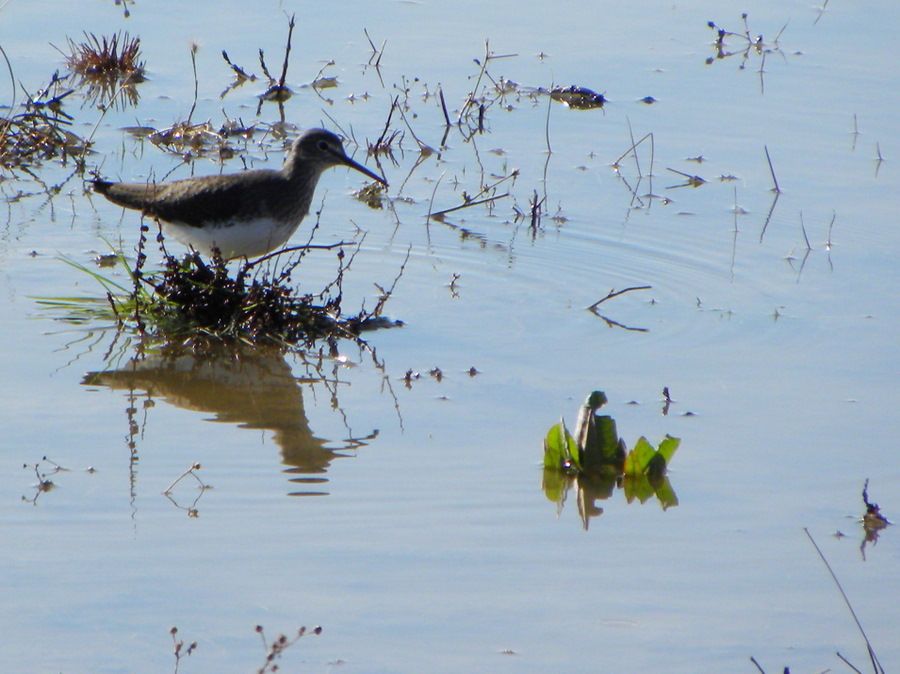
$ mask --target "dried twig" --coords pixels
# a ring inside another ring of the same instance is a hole
[[[829,563],[807,528],[804,526],[804,531],[815,549],[832,578],[842,597],[856,625],[866,644],[867,650],[873,669],[876,674],[884,674],[884,669],[881,665],[867,636],[841,584]]]
[[[491,203],[495,201],[510,196],[509,192],[506,193],[489,197],[483,199],[470,201],[463,204],[436,212],[429,212],[428,217],[437,219],[449,213],[471,207],[487,203]]]
[[[445,126],[449,128],[452,124],[450,120],[445,99],[442,87],[439,87],[438,92],[439,98],[441,105],[445,121]],[[880,148],[879,150],[879,156],[880,154]]]
[[[282,72],[278,82],[278,86],[283,89],[285,86],[286,77],[289,63],[289,56],[291,51],[293,30],[295,26],[295,16],[293,13],[289,21],[289,29],[283,64]]]
[[[286,247],[269,253],[246,263],[243,267],[244,272],[264,262],[279,256],[299,251],[318,250],[327,250],[349,246],[351,242],[340,241],[332,244],[308,244]]]
[[[196,641],[193,642],[184,650],[184,641],[177,639],[178,627],[173,627],[169,630],[173,640],[173,652],[175,659],[174,674],[178,674],[180,662],[181,658],[185,655],[189,656],[197,649],[198,645]]]
[[[781,192],[777,179],[769,152],[767,146],[764,145],[764,148],[766,156],[774,186],[773,191],[778,194],[782,193]]]
[[[198,49],[198,44],[195,42],[191,44],[190,50],[194,82],[194,92],[192,105],[188,115],[186,124],[189,126],[191,123],[191,119],[196,107],[198,98],[198,78],[197,71],[196,56]]]
[[[807,252],[813,249],[808,238],[804,222],[802,209],[800,212],[801,229],[806,245]]]
[[[246,80],[255,81],[258,77],[254,74],[249,74],[241,67],[231,61],[227,53],[224,49],[222,53],[223,58],[235,74],[239,82],[242,82]]]
[[[649,285],[645,285],[639,286],[628,287],[618,291],[611,289],[607,295],[592,304],[587,308],[591,311],[596,310],[599,306],[599,305],[608,300],[628,292],[642,290],[648,290],[653,287]]]
[[[201,469],[201,465],[199,462],[195,462],[169,485],[163,492],[164,495],[169,495],[177,484],[183,479],[189,475],[193,477],[200,485],[202,489],[206,489],[207,487],[197,475],[194,471]]]
[[[365,320],[379,317],[386,303],[391,296],[404,272],[410,257],[412,245],[410,244],[407,250],[406,255],[390,287],[386,290],[375,284],[381,292],[379,299],[372,311],[368,313]]]

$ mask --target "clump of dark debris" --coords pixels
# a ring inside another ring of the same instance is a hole
[[[73,118],[63,110],[64,101],[73,91],[62,86],[64,79],[55,73],[49,83],[33,94],[26,93],[26,100],[18,107],[15,102],[10,106],[13,111],[5,120],[0,121],[0,167],[10,172],[21,171],[33,176],[30,169],[44,161],[60,158],[64,163],[70,156],[81,160],[89,144],[70,129]]]
[[[380,293],[373,309],[361,308],[356,314],[346,315],[342,312],[343,281],[356,253],[345,254],[346,242],[325,247],[307,244],[242,263],[232,276],[227,262],[218,255],[207,261],[194,251],[180,259],[167,253],[163,245],[164,263],[159,271],[145,271],[147,257],[143,250],[149,228],[144,225],[135,268],[130,271],[134,289],[126,295],[106,294],[119,326],[131,325],[143,337],[156,341],[170,342],[183,340],[258,343],[273,343],[281,346],[312,345],[316,340],[345,338],[358,339],[363,330],[403,325],[383,317],[382,312],[405,268],[405,260],[391,286],[386,289],[376,286]],[[291,280],[292,275],[310,250],[335,249],[338,266],[334,279],[318,292],[298,292]],[[281,256],[287,261],[278,263]]]
[[[130,36],[127,32],[99,37],[92,33],[85,32],[83,41],[77,42],[68,37],[68,53],[63,52],[67,68],[75,77],[75,87],[86,89],[84,94],[86,101],[102,106],[114,102],[123,108],[127,104],[133,105],[138,102],[139,96],[135,85],[144,81],[145,73],[145,64],[140,59],[140,38]]]

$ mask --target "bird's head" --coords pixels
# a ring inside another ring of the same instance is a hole
[[[366,167],[350,158],[345,152],[341,138],[328,130],[320,129],[313,129],[306,132],[294,142],[289,156],[286,162],[286,168],[289,172],[294,173],[299,170],[311,170],[318,173],[333,166],[343,165],[354,169],[374,180],[383,184],[388,185],[384,179]]]

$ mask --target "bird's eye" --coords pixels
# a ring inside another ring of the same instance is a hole
[[[329,148],[328,143],[324,140],[319,140],[317,144],[318,149],[322,151],[327,151]]]

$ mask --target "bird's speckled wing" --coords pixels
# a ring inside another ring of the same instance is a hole
[[[210,222],[224,222],[237,218],[249,218],[255,215],[272,215],[272,201],[288,187],[282,173],[272,170],[256,170],[242,173],[194,178],[158,184],[94,182],[94,189],[113,202],[127,208],[135,209],[166,222],[177,222],[197,227]]]

